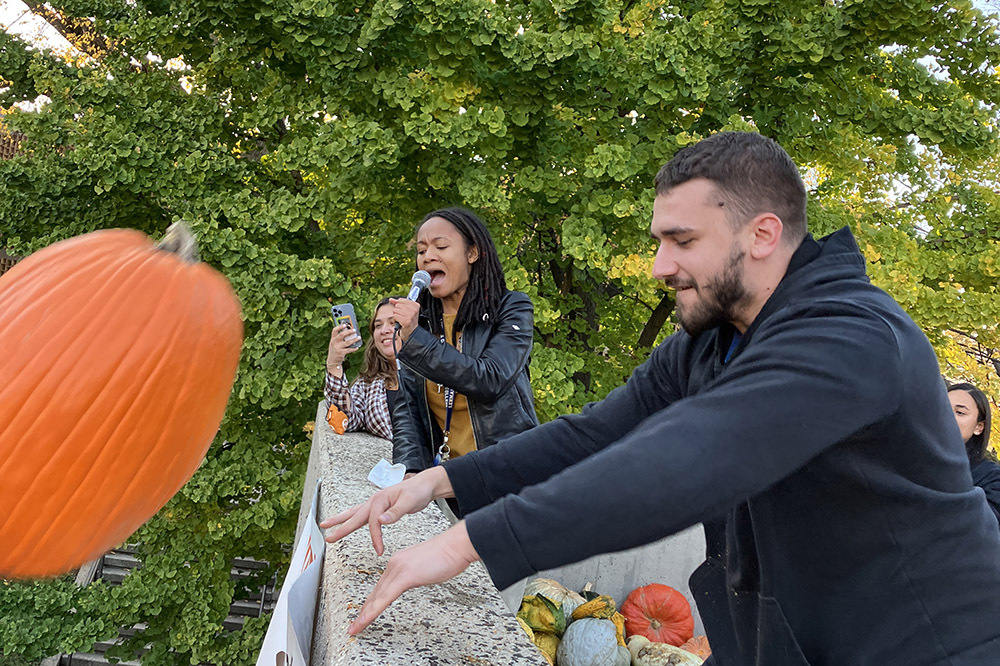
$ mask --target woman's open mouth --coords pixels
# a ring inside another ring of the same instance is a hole
[[[433,271],[428,271],[431,277],[430,287],[438,286],[445,280],[446,276],[445,272],[438,270],[431,270]]]

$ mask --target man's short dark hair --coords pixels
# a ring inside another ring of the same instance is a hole
[[[797,167],[782,147],[773,140],[754,132],[723,132],[708,137],[677,152],[670,161],[661,168],[656,177],[655,186],[657,196],[665,194],[673,188],[690,180],[703,178],[712,182],[720,199],[719,205],[727,209],[727,220],[738,228],[759,213],[772,212],[781,219],[784,228],[783,240],[796,246],[807,234],[806,192]]]

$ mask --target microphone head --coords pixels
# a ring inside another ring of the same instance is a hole
[[[427,271],[421,270],[417,270],[413,275],[411,279],[411,285],[415,287],[419,287],[421,290],[427,288],[431,282],[431,277]]]

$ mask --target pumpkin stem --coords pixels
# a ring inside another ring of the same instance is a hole
[[[196,240],[187,223],[182,220],[178,220],[169,226],[162,240],[156,245],[157,249],[173,253],[189,263],[197,263],[199,259]]]

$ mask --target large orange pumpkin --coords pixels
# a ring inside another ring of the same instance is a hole
[[[135,230],[98,231],[54,244],[26,258],[0,278],[0,578],[38,578],[67,572],[117,546],[162,507],[194,473],[218,430],[236,373],[242,339],[240,305],[230,285],[220,273],[193,258],[189,243],[172,240],[176,233],[191,239],[186,229],[172,229],[160,247]]]
[[[619,610],[625,617],[625,629],[628,636],[639,635],[658,643],[666,643],[673,646],[679,646],[693,637],[694,621],[689,602],[678,590],[666,585],[654,583],[632,590]]]

